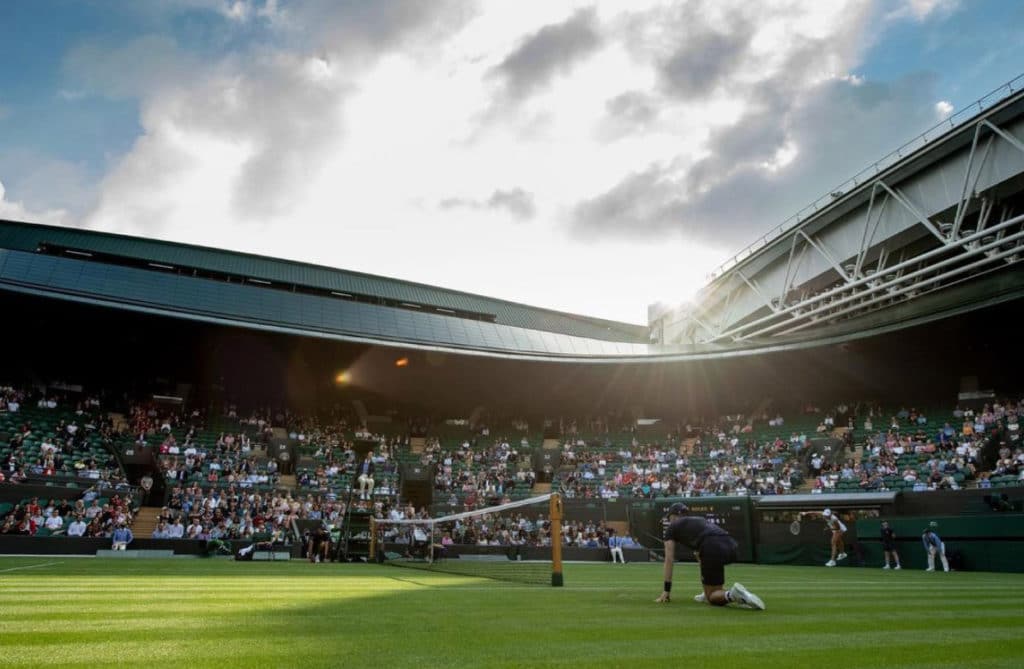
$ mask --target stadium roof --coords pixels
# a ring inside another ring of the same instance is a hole
[[[137,258],[182,268],[194,268],[289,285],[300,285],[369,297],[378,297],[411,304],[444,308],[466,314],[475,314],[502,324],[614,341],[647,342],[649,328],[643,326],[561,312],[398,279],[253,254],[138,237],[77,229],[0,220],[0,247],[35,252],[43,243],[78,250],[94,251],[115,256]]]
[[[293,294],[315,295],[358,304],[380,308],[434,315],[446,321],[474,321],[541,333],[549,333],[579,339],[614,343],[607,351],[584,351],[580,344],[558,345],[548,352],[626,354],[638,351],[618,344],[647,344],[649,327],[560,312],[403,280],[233,251],[93,231],[0,220],[0,249],[21,253],[40,254],[76,263],[101,264],[117,274],[113,268],[132,268],[148,273],[158,280],[173,275],[190,279],[226,281],[268,291]],[[466,345],[492,347],[484,338],[474,343],[472,335]],[[358,326],[352,333],[373,336],[387,332],[358,332]],[[135,273],[133,278],[145,284],[146,276]],[[505,332],[513,348],[517,338]]]
[[[564,313],[406,281],[237,252],[99,232],[0,220],[0,290],[211,323],[366,344],[536,360],[604,362],[610,363],[713,359],[835,344],[897,330],[987,306],[991,302],[1024,296],[1018,273],[993,275],[982,281],[955,287],[902,306],[905,313],[872,315],[806,333],[797,338],[745,342],[743,346],[725,344],[669,345],[653,342],[647,327]]]

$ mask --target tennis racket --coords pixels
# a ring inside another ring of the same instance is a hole
[[[790,533],[795,536],[801,534],[801,521],[798,519],[792,522],[789,526]]]

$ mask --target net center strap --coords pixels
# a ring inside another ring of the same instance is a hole
[[[380,519],[376,521],[377,524],[400,525],[422,525],[426,523],[444,523],[487,514],[498,513],[515,508],[537,504],[549,500],[554,493],[545,494],[500,505],[440,517],[425,519],[406,519],[398,520]]]

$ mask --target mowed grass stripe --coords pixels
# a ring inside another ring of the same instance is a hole
[[[667,606],[651,602],[660,589],[659,565],[572,565],[566,588],[524,587],[478,579],[419,572],[367,565],[237,564],[226,561],[71,561],[56,573],[26,571],[0,575],[0,643],[5,666],[107,666],[144,663],[149,666],[330,666],[366,664],[400,666],[660,666],[690,662],[694,665],[780,667],[819,666],[841,657],[843,666],[1018,667],[1024,581],[1019,575],[903,573],[866,576],[865,570],[747,566],[730,567],[729,574],[768,598],[769,612],[709,608],[689,600],[698,589],[695,568],[683,565],[677,572],[677,600]],[[0,569],[17,564],[0,559]]]
[[[894,582],[890,584],[866,586],[854,586],[860,591],[883,591],[898,590],[908,592],[922,592],[939,589],[945,592],[963,590],[975,592],[1005,592],[1008,586],[961,584],[915,584]],[[137,587],[145,587],[144,582],[134,586],[122,587],[100,586],[83,584],[79,585],[55,582],[35,585],[10,586],[0,583],[0,592],[14,593],[25,592],[38,592],[40,587],[60,587],[63,593],[93,594],[98,592],[129,591]],[[448,591],[495,591],[500,590],[545,592],[551,587],[513,588],[493,587],[487,584],[487,579],[480,579],[478,583],[468,585],[398,581],[409,589],[442,588]],[[567,586],[562,591],[618,591],[660,587],[661,581],[646,580],[641,582]],[[806,583],[798,585],[780,585],[773,582],[761,582],[750,586],[765,591],[825,591],[838,589],[834,583]],[[192,585],[172,588],[176,592],[204,593],[213,588],[220,592],[243,593],[252,589],[253,583],[238,584],[208,586]],[[325,585],[295,583],[287,581],[271,585],[260,583],[261,592],[291,592],[297,590],[317,591]],[[374,590],[384,586],[379,583],[357,583],[349,582],[336,587],[352,590]],[[700,592],[700,583],[676,580],[679,587]]]
[[[888,579],[854,581],[824,577],[812,572],[806,579],[794,580],[736,574],[737,579],[750,581],[764,588],[817,587],[821,584],[832,583],[861,587],[886,587],[897,585],[905,587],[928,588],[941,584],[944,588],[967,587],[975,589],[1021,587],[1005,581],[988,583],[971,578],[967,573],[935,575],[929,574],[920,579],[895,576]],[[549,589],[549,585],[533,585],[509,583],[472,577],[430,575],[425,578],[410,577],[408,572],[394,573],[392,578],[354,579],[350,576],[318,579],[303,578],[290,574],[272,575],[276,577],[286,577],[290,586],[295,587],[304,583],[311,587],[321,586],[326,583],[338,583],[348,587],[375,587],[390,583],[406,583],[412,585],[441,585],[447,588],[478,588],[481,583],[488,583],[488,589]],[[225,589],[242,589],[250,587],[249,579],[223,579],[213,576],[201,582],[156,573],[142,576],[126,576],[113,580],[99,580],[89,577],[29,578],[33,585],[59,585],[71,590],[78,588],[95,589],[107,587],[125,589],[149,583],[157,576],[166,585],[187,590],[202,590],[212,585]],[[660,581],[655,574],[639,579],[611,578],[597,582],[582,579],[579,574],[570,573],[565,588],[570,589],[602,588],[610,586],[627,588],[644,585],[658,585]],[[683,585],[698,585],[698,576],[677,572],[675,581]],[[9,576],[0,580],[0,590],[15,588],[25,580],[15,581]],[[279,578],[262,585],[271,589],[283,582]],[[350,565],[333,569],[351,569]]]
[[[928,639],[904,643],[890,635],[849,635],[819,639],[807,634],[775,634],[753,649],[749,639],[702,639],[692,633],[681,633],[669,643],[649,644],[650,639],[568,641],[548,636],[529,644],[522,639],[492,642],[485,649],[471,639],[458,643],[407,647],[390,634],[350,636],[336,635],[329,640],[320,635],[301,634],[293,636],[288,643],[238,632],[211,638],[200,636],[201,649],[185,640],[168,641],[166,634],[133,641],[103,640],[76,640],[67,647],[55,649],[23,644],[5,645],[5,655],[15,666],[22,662],[34,666],[102,666],[112,664],[111,657],[144,658],[147,665],[164,661],[171,664],[187,661],[205,666],[240,666],[258,659],[263,666],[342,666],[354,655],[369,654],[384,666],[443,666],[444,661],[474,666],[624,666],[602,660],[596,653],[607,653],[616,658],[636,658],[628,665],[678,661],[704,666],[814,666],[825,658],[823,644],[831,644],[833,661],[841,653],[844,666],[907,666],[907,659],[920,666],[966,666],[961,659],[951,658],[948,650]],[[997,635],[990,633],[961,646],[975,659],[989,660],[995,666],[1013,666],[992,644]],[[785,656],[785,664],[773,663],[773,653]]]

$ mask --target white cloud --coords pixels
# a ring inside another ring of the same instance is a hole
[[[596,12],[591,8],[577,11],[564,22],[546,25],[529,35],[492,70],[492,74],[503,81],[506,97],[501,101],[507,105],[528,96],[538,88],[549,84],[556,75],[568,73],[574,64],[599,49],[602,40]]]
[[[918,21],[923,21],[930,18],[948,16],[958,9],[960,5],[960,0],[903,0],[890,10],[886,16],[887,20],[899,20],[909,18]]]
[[[854,73],[871,38],[877,12],[870,4],[837,2],[783,5],[739,4],[689,5],[655,8],[644,22],[624,22],[626,35],[643,37],[637,52],[659,72],[658,86],[630,91],[625,99],[615,98],[606,106],[617,132],[630,136],[622,127],[633,123],[633,137],[651,133],[652,125],[686,111],[688,122],[672,124],[680,136],[690,132],[697,146],[625,165],[617,180],[579,200],[571,210],[573,228],[582,239],[602,235],[634,240],[638,235],[658,239],[676,237],[737,250],[935,122],[931,112],[935,77],[921,73],[893,82],[872,81]],[[704,57],[689,57],[695,46],[712,46],[718,66],[707,68]],[[937,115],[951,110],[947,102],[933,107]],[[681,45],[671,37],[681,33]]]
[[[496,210],[506,212],[516,220],[527,220],[533,218],[536,212],[536,206],[532,195],[521,188],[512,188],[506,190],[500,189],[495,191],[485,199],[461,198],[448,198],[440,202],[440,208],[445,209],[452,209],[467,208],[477,210]]]
[[[5,179],[8,197],[15,197],[29,208],[53,212],[59,211],[64,220],[74,220],[83,215],[95,204],[96,192],[96,183],[85,167],[79,164],[50,157],[36,152],[16,149],[0,152],[0,178]]]
[[[242,0],[233,0],[235,1],[225,3],[221,11],[229,19],[237,21],[247,21],[253,12],[251,4]]]
[[[57,209],[33,210],[26,207],[22,202],[8,200],[6,196],[6,189],[2,181],[0,181],[0,219],[59,225],[66,225],[70,223],[70,218],[65,211]]]
[[[682,4],[665,0],[595,5],[575,1],[526,3],[401,0],[369,3],[179,0],[175,7],[221,13],[233,31],[263,20],[269,40],[217,58],[198,58],[164,35],[143,36],[113,48],[95,41],[79,45],[65,57],[66,91],[140,100],[142,134],[102,179],[96,206],[81,221],[90,227],[257,252],[415,280],[571,311],[641,322],[649,301],[677,301],[696,291],[718,261],[854,171],[906,139],[913,125],[941,111],[928,79],[891,85],[854,74],[872,37],[868,28],[890,5],[847,1],[702,2]],[[904,20],[924,20],[949,3],[908,3]]]
[[[953,114],[954,110],[953,104],[945,100],[940,100],[934,105],[935,113],[938,120],[944,120]]]

